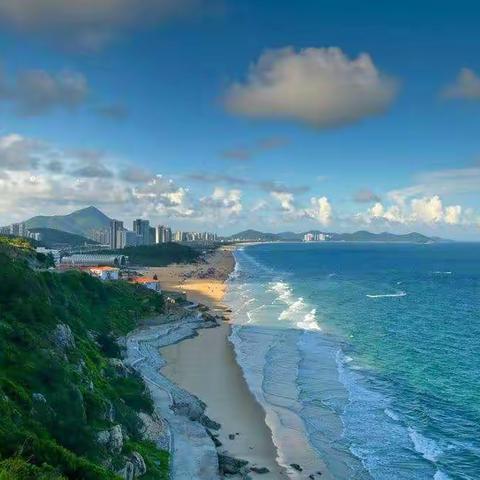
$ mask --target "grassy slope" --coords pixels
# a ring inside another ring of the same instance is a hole
[[[107,358],[119,354],[114,338],[134,328],[138,319],[145,315],[163,310],[163,298],[150,291],[121,282],[103,283],[85,274],[73,271],[62,274],[31,270],[21,253],[13,256],[0,251],[0,420],[0,480],[41,479],[111,479],[118,478],[110,471],[100,465],[109,458],[115,467],[121,464],[122,456],[133,449],[143,454],[149,471],[143,478],[149,480],[166,478],[168,455],[141,439],[139,432],[140,422],[137,415],[139,411],[151,412],[153,407],[142,380],[131,373],[127,378],[118,377]],[[121,455],[113,456],[96,442],[96,433],[115,424],[120,424],[129,437]],[[55,348],[51,340],[53,328],[60,323],[68,325],[74,334],[75,347],[64,353]],[[106,412],[110,404],[114,406],[115,418],[113,424],[106,419]],[[43,394],[47,403],[36,400],[34,393]]]
[[[200,252],[188,246],[181,245],[176,243],[167,243],[165,244],[160,244],[144,246],[130,247],[114,251],[108,250],[103,253],[119,253],[128,256],[130,265],[147,266],[163,266],[174,263],[189,263],[198,260]]]

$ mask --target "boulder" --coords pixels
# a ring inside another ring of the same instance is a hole
[[[123,437],[122,430],[120,425],[114,425],[111,429],[102,431],[97,434],[97,439],[98,443],[106,447],[109,451],[114,453],[118,453],[122,450],[123,446]]]
[[[51,333],[51,340],[54,344],[56,349],[64,353],[69,350],[75,347],[75,342],[73,334],[69,326],[60,322]]]
[[[219,454],[218,456],[220,473],[224,475],[224,474],[228,474],[235,475],[242,473],[243,469],[248,463],[248,461],[237,459],[233,457],[223,454]]]
[[[291,467],[297,471],[301,472],[302,470],[303,472],[303,468],[299,465],[295,463],[290,464]]]
[[[258,474],[265,474],[269,473],[270,470],[266,467],[251,467],[251,471]]]
[[[147,471],[147,468],[144,460],[141,454],[135,451],[131,454],[130,458],[130,462],[133,464],[134,468],[134,476],[137,477],[144,475]]]

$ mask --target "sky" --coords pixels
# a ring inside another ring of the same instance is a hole
[[[249,227],[267,231],[353,231],[361,229],[402,233],[412,231],[458,239],[480,240],[480,38],[478,31],[480,8],[465,0],[412,2],[294,0],[0,0],[0,226],[41,214],[64,214],[93,204],[112,217],[130,221],[140,217],[183,230],[208,230],[227,235]]]

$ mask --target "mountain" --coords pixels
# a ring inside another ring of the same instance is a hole
[[[384,232],[378,234],[365,231],[359,231],[352,233],[331,233],[315,230],[301,233],[289,232],[282,232],[277,234],[271,233],[267,233],[254,230],[246,230],[228,237],[233,241],[299,241],[303,240],[304,235],[308,233],[317,234],[323,233],[328,236],[329,241],[373,242],[385,242],[394,243],[398,242],[419,243],[435,243],[447,241],[438,237],[429,237],[416,232],[412,232],[407,234],[395,234]]]
[[[25,222],[26,226],[29,230],[39,228],[46,228],[53,229],[86,237],[91,236],[91,230],[98,229],[103,229],[109,227],[110,222],[110,218],[94,206],[90,206],[73,212],[67,215],[43,216],[38,216],[31,218]]]
[[[379,233],[377,234],[366,231],[356,231],[358,232],[351,233],[335,234],[337,233],[330,234],[333,241],[347,241],[370,242],[392,242],[424,243],[439,242],[435,238],[426,236],[416,232],[405,234],[394,234],[386,232]]]
[[[229,237],[229,239],[236,241],[276,241],[281,240],[278,234],[266,233],[255,230],[249,229],[244,231],[240,232]]]
[[[86,244],[92,245],[98,243],[84,236],[50,228],[33,228],[28,231],[35,233],[41,233],[41,241],[46,247],[53,248],[61,246],[69,246],[71,247],[82,246]]]

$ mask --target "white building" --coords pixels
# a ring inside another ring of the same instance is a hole
[[[119,268],[106,266],[102,266],[98,267],[93,267],[89,269],[91,275],[96,277],[103,281],[110,280],[119,280],[119,272],[120,272]]]
[[[144,286],[145,287],[158,293],[161,293],[160,282],[157,280],[153,278],[147,277],[135,277],[129,281],[133,283],[139,284]]]

